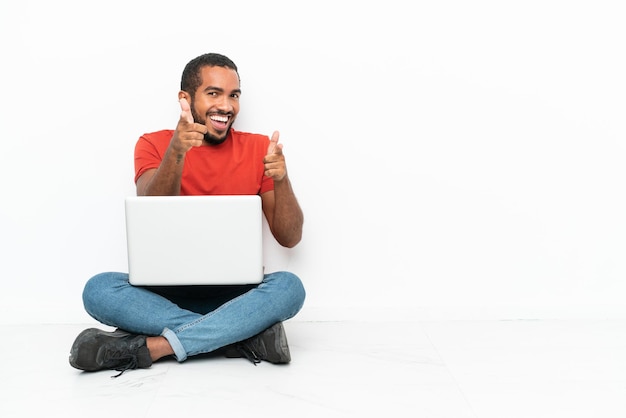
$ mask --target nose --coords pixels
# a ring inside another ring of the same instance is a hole
[[[230,98],[228,95],[221,95],[218,99],[216,104],[219,110],[227,112],[231,112],[233,108]]]

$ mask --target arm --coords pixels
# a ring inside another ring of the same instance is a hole
[[[159,167],[155,169],[148,170],[137,179],[137,196],[158,195],[178,195],[180,191],[181,180],[185,156],[186,152],[194,146],[200,146],[206,131],[206,126],[200,124],[194,123],[188,102],[182,97],[180,101],[181,107],[181,115],[176,129]]]
[[[262,200],[263,210],[272,233],[280,245],[285,247],[292,248],[300,242],[302,236],[303,214],[292,188],[287,172],[284,156],[282,152],[282,144],[278,144],[279,133],[274,131],[268,149],[268,153],[264,159],[265,167],[265,175],[274,179],[274,190],[261,194]]]

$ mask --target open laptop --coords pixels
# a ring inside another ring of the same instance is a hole
[[[125,206],[129,278],[130,284],[152,286],[193,285],[235,285],[260,283],[263,277],[262,209],[260,195],[229,195],[225,196],[132,196],[125,198]]]

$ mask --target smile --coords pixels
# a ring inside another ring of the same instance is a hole
[[[210,118],[211,120],[216,122],[227,123],[229,119],[229,116],[219,115],[211,115]]]

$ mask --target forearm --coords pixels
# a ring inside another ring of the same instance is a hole
[[[159,167],[147,180],[137,183],[137,194],[141,196],[156,196],[179,195],[181,183],[182,173],[184,162],[184,154],[178,153],[169,148],[166,152],[162,161]]]
[[[287,175],[282,180],[274,182],[274,187],[275,203],[273,221],[273,233],[279,243],[284,246],[289,248],[293,247],[299,243],[302,237],[303,215],[301,208],[296,198]]]

